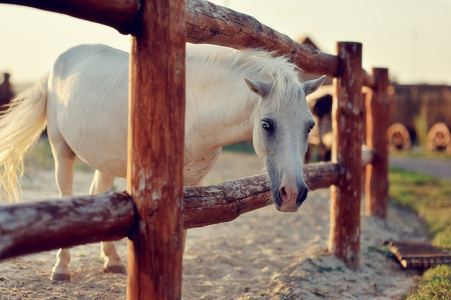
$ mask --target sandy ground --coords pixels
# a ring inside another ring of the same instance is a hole
[[[277,212],[273,205],[244,215],[232,222],[196,229],[189,230],[184,259],[183,278],[183,299],[399,299],[415,286],[416,271],[403,271],[398,263],[378,252],[382,239],[401,239],[426,240],[426,236],[420,221],[413,213],[391,206],[387,222],[362,216],[361,251],[361,269],[355,272],[348,270],[342,263],[327,252],[329,225],[329,189],[313,191],[306,202],[297,214],[285,214]],[[0,299],[126,299],[126,274],[103,274],[99,243],[72,248],[72,282],[50,282],[49,278],[56,251],[52,251],[8,260],[0,263]],[[262,166],[254,156],[242,154],[224,153],[216,167],[206,180],[208,184],[260,173]],[[33,170],[24,184],[24,196],[27,201],[58,197],[52,170]],[[77,172],[75,179],[76,194],[85,194],[89,188],[92,172]],[[126,240],[115,242],[124,261],[126,257]],[[121,191],[125,186],[123,180],[116,182],[115,187]]]

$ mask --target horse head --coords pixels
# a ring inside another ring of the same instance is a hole
[[[317,90],[324,83],[325,75],[315,80],[311,80],[302,83],[297,80],[280,80],[272,82],[265,82],[244,78],[251,91],[258,95],[259,100],[254,112],[253,139],[255,151],[260,158],[264,159],[267,171],[270,178],[272,195],[277,209],[284,212],[296,212],[307,196],[308,188],[303,177],[303,158],[308,148],[308,134],[315,125],[314,121],[306,100],[307,95]]]

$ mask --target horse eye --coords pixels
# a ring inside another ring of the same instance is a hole
[[[272,120],[267,119],[263,119],[261,122],[262,127],[264,130],[272,132],[274,130],[274,126],[273,125]]]
[[[309,133],[314,129],[315,125],[314,123],[313,126],[312,124],[308,130],[308,134]]]

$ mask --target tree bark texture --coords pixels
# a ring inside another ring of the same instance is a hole
[[[134,201],[137,213],[135,230],[129,235],[128,254],[127,298],[131,300],[142,299],[181,299],[182,264],[184,245],[184,238],[182,214],[183,208],[183,164],[184,142],[185,84],[185,6],[183,0],[144,0],[141,9],[142,17],[140,29],[132,39],[132,49],[130,59],[130,95],[128,153],[128,190]]]
[[[0,0],[0,3],[4,3],[22,5],[59,13],[109,26],[117,29],[120,33],[125,34],[133,33],[137,27],[138,24],[141,1],[137,0],[110,0],[106,1],[92,0],[12,0]]]
[[[287,36],[261,23],[253,17],[203,0],[187,0],[186,5],[187,41],[193,43],[205,43],[231,47],[236,49],[255,48],[261,48],[268,51],[275,51],[277,55],[285,55],[305,72],[314,74],[334,76],[337,74],[339,66],[339,60],[337,56],[325,54],[310,46],[298,43],[294,41]]]
[[[265,174],[232,181],[228,181],[215,185],[207,187],[188,187],[184,189],[185,207],[185,212],[184,223],[186,229],[205,226],[234,220],[241,214],[272,204],[270,188],[269,176]],[[304,177],[310,190],[322,188],[327,188],[338,182],[340,174],[340,168],[337,164],[329,163],[319,163],[304,166]]]
[[[287,36],[261,23],[253,17],[203,0],[187,0],[185,9],[186,15],[186,29],[187,41],[193,43],[214,44],[238,49],[253,48],[260,48],[270,51],[275,51],[275,55],[285,55],[305,72],[334,77],[337,73],[339,68],[339,57],[323,53],[313,47],[295,42]],[[0,3],[7,3],[24,5],[61,13],[113,27],[122,33],[135,35],[140,29],[139,15],[143,10],[143,4],[137,0],[114,0],[110,1],[80,0],[43,0],[39,1],[25,0],[0,0]]]
[[[349,269],[355,270],[359,268],[360,228],[360,205],[362,186],[362,149],[361,151],[363,118],[361,60],[362,44],[343,42],[337,44],[337,51],[341,61],[340,75],[335,79],[336,95],[333,100],[332,117],[333,134],[332,161],[337,163],[343,167],[343,172],[339,183],[331,187],[330,234],[329,248],[331,252],[345,263]]]
[[[24,255],[49,250],[102,241],[117,240],[126,236],[130,231],[134,222],[133,204],[128,194],[107,192],[106,193],[94,196],[68,198],[4,206],[0,207],[0,260],[16,256]]]
[[[388,175],[388,150],[387,131],[389,126],[388,109],[389,106],[387,89],[389,84],[388,75],[388,69],[374,68],[373,73],[376,80],[376,85],[369,93],[366,99],[366,110],[367,114],[366,123],[366,141],[367,147],[373,151],[374,155],[372,162],[366,166],[365,194],[366,210],[366,215],[375,216],[384,219],[387,217],[388,202],[388,190],[389,186]]]

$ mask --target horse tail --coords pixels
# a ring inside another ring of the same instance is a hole
[[[0,197],[11,202],[21,199],[21,193],[19,183],[19,176],[23,176],[23,160],[28,151],[35,145],[46,125],[47,87],[48,75],[43,78],[33,87],[18,95],[11,101],[6,110],[0,113]]]

